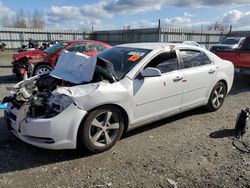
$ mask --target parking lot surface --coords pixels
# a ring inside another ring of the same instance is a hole
[[[174,187],[174,183],[178,187],[250,187],[250,154],[240,151],[232,145],[233,128],[234,128],[237,115],[243,107],[250,106],[250,78],[236,75],[233,87],[221,109],[216,112],[210,113],[206,112],[202,107],[185,113],[158,121],[132,131],[125,135],[110,151],[95,155],[85,152],[79,152],[74,150],[54,151],[37,148],[24,143],[11,134],[4,125],[3,115],[3,111],[0,111],[0,187]],[[7,94],[6,87],[12,85],[17,82],[16,78],[11,72],[11,58],[13,51],[0,52],[0,100]],[[250,146],[250,129],[244,137],[244,141]]]

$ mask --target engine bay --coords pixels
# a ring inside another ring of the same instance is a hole
[[[10,95],[5,97],[3,100],[4,103],[11,103],[11,106],[20,109],[24,105],[28,105],[29,109],[27,117],[35,118],[39,117],[44,118],[49,118],[54,116],[60,112],[60,107],[64,103],[61,101],[56,101],[52,94],[52,91],[59,87],[69,87],[74,85],[74,84],[63,81],[50,76],[51,75],[45,75],[39,76],[32,77],[17,84],[13,87],[9,87],[6,89],[10,91]]]
[[[34,118],[50,118],[55,116],[61,112],[71,104],[75,102],[71,98],[64,94],[60,95],[52,93],[57,89],[62,87],[69,88],[74,86],[83,85],[100,82],[104,80],[111,83],[115,82],[115,80],[109,73],[105,68],[105,63],[101,61],[95,66],[95,70],[92,77],[91,81],[87,82],[83,82],[79,84],[77,84],[54,77],[49,74],[43,75],[39,75],[29,78],[18,83],[15,86],[6,88],[10,91],[10,94],[3,99],[3,103],[11,103],[11,108],[15,108],[20,109],[24,105],[28,106],[27,117]]]

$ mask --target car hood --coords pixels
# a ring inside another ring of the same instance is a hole
[[[71,87],[60,87],[53,91],[52,94],[55,95],[66,95],[75,100],[86,96],[92,93],[100,86],[101,82],[97,83],[94,83],[82,85],[79,85]]]
[[[74,104],[79,108],[83,109],[87,111],[96,107],[97,106],[103,105],[111,103],[114,104],[119,104],[123,102],[121,101],[127,101],[129,97],[127,88],[123,86],[120,82],[111,83],[107,81],[102,81],[100,82],[74,86],[72,87],[62,87],[55,89],[52,93],[53,96],[56,96],[65,95],[71,98]]]
[[[22,52],[21,52],[17,54],[16,53],[13,57],[14,60],[18,60],[23,58],[24,57],[28,57],[26,58],[37,56],[45,56],[45,54],[42,50],[38,49],[35,50]]]
[[[236,48],[237,46],[237,44],[232,45],[226,44],[215,44],[217,45],[213,45],[213,47],[224,48],[228,49],[232,48]]]
[[[89,82],[92,80],[97,60],[96,57],[90,57],[81,53],[77,52],[71,52],[64,50],[63,50],[60,55],[57,63],[55,68],[50,74],[50,76],[66,81],[76,84],[80,84],[85,82]]]

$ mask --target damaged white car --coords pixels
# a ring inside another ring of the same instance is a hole
[[[91,151],[96,153],[104,151],[112,147],[120,138],[123,133],[136,127],[200,106],[206,106],[209,111],[214,111],[220,108],[227,94],[230,90],[233,82],[234,68],[231,62],[223,60],[206,50],[198,47],[182,44],[154,43],[137,43],[116,46],[99,54],[97,58],[92,58],[79,54],[70,54],[73,52],[65,52],[60,58],[55,69],[49,75],[37,76],[21,82],[12,88],[9,96],[5,97],[4,102],[8,102],[8,109],[5,113],[8,127],[16,136],[25,142],[42,148],[55,149],[73,149],[77,147],[84,147]]]

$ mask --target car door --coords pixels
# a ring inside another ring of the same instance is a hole
[[[177,112],[181,106],[181,102],[183,91],[184,84],[182,81],[183,77],[183,73],[179,70],[179,65],[176,54],[175,52],[165,52],[158,55],[151,60],[143,69],[149,67],[158,68],[161,72],[161,76],[153,77],[146,77],[142,78],[138,75],[133,81],[133,90],[134,120],[135,124],[152,119],[156,119],[164,115]]]
[[[187,109],[201,104],[207,101],[207,99],[209,96],[211,88],[216,76],[217,72],[217,66],[213,63],[210,60],[205,53],[198,50],[181,49],[179,52],[179,56],[181,60],[181,69],[183,70],[185,86],[184,85],[184,90],[182,102],[182,109]]]

